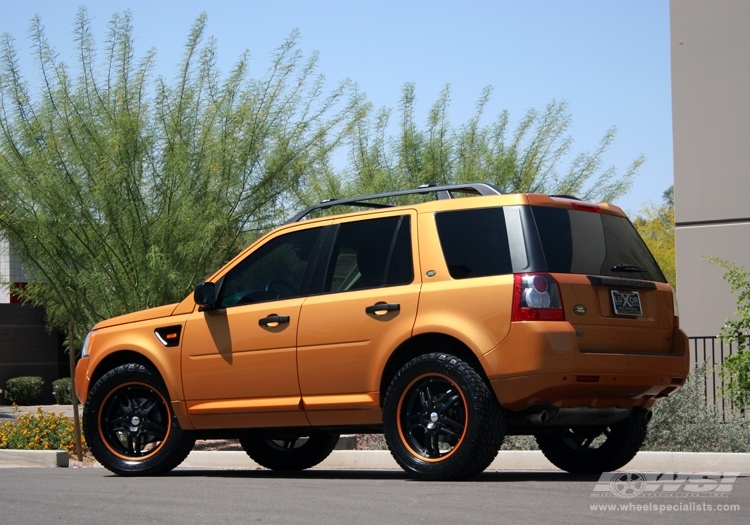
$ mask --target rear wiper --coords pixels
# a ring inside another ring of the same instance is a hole
[[[647,269],[640,266],[628,264],[624,264],[620,263],[612,267],[610,271],[619,272],[647,272]]]

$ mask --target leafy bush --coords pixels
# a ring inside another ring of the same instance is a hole
[[[52,386],[53,394],[57,404],[72,404],[72,383],[71,378],[65,377],[57,380],[53,381]]]
[[[0,449],[47,450],[65,450],[72,455],[75,451],[75,431],[73,422],[61,412],[58,416],[52,412],[46,414],[38,407],[36,413],[20,413],[14,406],[14,413],[16,417],[16,422],[9,421],[0,426]],[[82,449],[86,451],[86,444],[82,436]]]
[[[26,405],[33,404],[41,395],[44,382],[41,377],[35,376],[22,376],[7,380],[5,390],[5,397],[16,405]]]
[[[723,267],[726,271],[722,278],[730,284],[732,293],[739,292],[737,299],[736,319],[727,319],[720,333],[721,339],[730,344],[736,344],[739,353],[730,356],[724,360],[722,374],[728,389],[728,394],[736,405],[745,407],[750,405],[750,334],[750,281],[750,273],[743,267],[737,266],[732,262],[712,257],[703,257],[711,263]]]
[[[728,414],[727,422],[723,422],[713,406],[707,403],[705,391],[706,377],[712,371],[703,366],[690,375],[686,384],[681,390],[654,405],[652,418],[643,450],[663,451],[710,452],[750,452],[750,437],[749,422],[742,413]]]

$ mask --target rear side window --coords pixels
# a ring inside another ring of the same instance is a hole
[[[409,215],[344,223],[339,226],[331,255],[331,262],[324,288],[324,292],[339,292],[408,284],[414,281]]]
[[[504,212],[502,208],[476,209],[436,213],[436,224],[443,253],[450,274],[453,279],[459,279],[508,274],[513,273]]]
[[[598,275],[631,278],[667,282],[650,252],[630,222],[626,218],[606,214],[546,207],[532,207],[533,213],[547,265],[547,269],[551,272]]]

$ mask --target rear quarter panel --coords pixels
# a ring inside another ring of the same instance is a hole
[[[496,347],[508,334],[510,326],[513,286],[513,274],[455,280],[450,275],[442,251],[435,224],[435,216],[433,212],[418,214],[420,269],[423,281],[419,302],[419,308],[413,334],[440,333],[452,336],[466,344],[478,357]]]

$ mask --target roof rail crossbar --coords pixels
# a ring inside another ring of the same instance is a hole
[[[327,199],[315,205],[306,208],[289,219],[286,224],[298,222],[314,211],[329,209],[335,206],[350,206],[368,208],[387,208],[393,205],[366,201],[409,195],[435,193],[437,200],[452,199],[454,193],[467,193],[481,196],[502,194],[502,192],[492,185],[487,183],[466,183],[468,184],[440,185],[425,184],[413,189],[396,191],[341,199]]]

